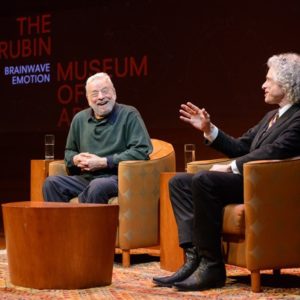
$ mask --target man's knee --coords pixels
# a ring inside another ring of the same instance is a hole
[[[210,176],[212,172],[207,170],[203,170],[197,173],[193,176],[193,181],[201,181],[205,180],[210,177]]]
[[[56,185],[57,181],[57,180],[56,176],[48,176],[45,180],[43,184],[43,189],[47,189],[53,187],[51,186]]]
[[[191,174],[185,173],[179,173],[177,174],[169,180],[169,188],[171,189],[175,188],[175,189],[182,186],[186,180],[190,175]]]
[[[213,183],[214,179],[213,180],[214,174],[216,172],[212,172],[208,170],[204,170],[197,173],[193,176],[192,183],[192,187],[206,186],[207,187],[211,185]]]
[[[114,187],[118,185],[112,181],[103,179],[104,178],[96,178],[98,179],[93,179],[89,184],[89,189],[91,193],[103,193],[108,191],[114,188]]]
[[[101,184],[102,183],[95,180],[92,180],[89,184],[88,186],[89,194],[101,194],[102,191],[103,193],[103,185]]]
[[[178,179],[177,176],[175,176],[170,179],[168,185],[169,183],[169,188],[172,189],[175,185],[176,187],[178,183]]]
[[[50,176],[45,179],[45,180],[42,187],[42,191],[43,197],[45,201],[53,201],[54,197],[53,191],[57,190],[56,189],[57,184],[57,180],[56,176]]]
[[[116,179],[114,178],[98,178],[92,180],[84,191],[83,193],[79,194],[79,198],[80,202],[93,203],[107,203],[109,199],[109,198],[117,196],[118,190],[118,184]]]

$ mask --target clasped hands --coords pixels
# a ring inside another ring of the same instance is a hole
[[[209,136],[214,125],[211,123],[210,116],[207,111],[203,108],[201,109],[195,105],[190,102],[185,103],[187,104],[181,104],[180,113],[180,119],[196,128],[204,133],[204,135]],[[227,172],[232,172],[231,165],[232,164],[214,164],[210,169],[210,171]]]
[[[74,156],[73,159],[74,165],[81,169],[83,171],[94,171],[98,169],[102,169],[107,167],[107,158],[97,156],[97,155],[86,152],[82,152]]]

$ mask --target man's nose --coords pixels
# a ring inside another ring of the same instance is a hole
[[[98,93],[98,99],[102,99],[104,97],[102,92],[101,89]]]

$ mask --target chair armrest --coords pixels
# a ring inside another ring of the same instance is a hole
[[[300,266],[300,260],[299,251],[295,251],[300,246],[300,237],[299,233],[300,225],[300,158],[293,159],[266,161],[256,161],[244,164],[244,192],[245,214],[246,238],[246,262],[248,270],[256,270],[270,268],[276,268],[292,266]]]
[[[190,173],[196,173],[203,170],[208,170],[215,164],[227,164],[231,162],[232,160],[233,159],[225,158],[219,158],[221,159],[204,160],[196,161],[188,163],[187,168],[187,172]]]
[[[49,163],[49,170],[48,172],[49,176],[64,175],[68,175],[67,170],[65,165],[64,160],[58,160]]]

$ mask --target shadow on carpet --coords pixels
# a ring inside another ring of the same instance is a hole
[[[9,280],[6,251],[0,251],[0,300],[20,300],[79,299],[95,300],[102,299],[174,299],[300,299],[300,269],[286,269],[282,270],[282,275],[277,277],[272,275],[271,271],[265,271],[262,275],[262,281],[263,293],[252,293],[250,289],[250,279],[249,272],[245,269],[227,265],[226,267],[228,277],[226,285],[224,288],[198,292],[178,292],[172,288],[163,288],[154,286],[152,282],[153,276],[161,276],[168,275],[171,273],[160,269],[158,258],[152,257],[148,255],[133,255],[133,265],[129,268],[122,268],[120,257],[116,255],[113,273],[112,285],[108,286],[95,288],[76,290],[41,290],[19,287],[12,285]]]

